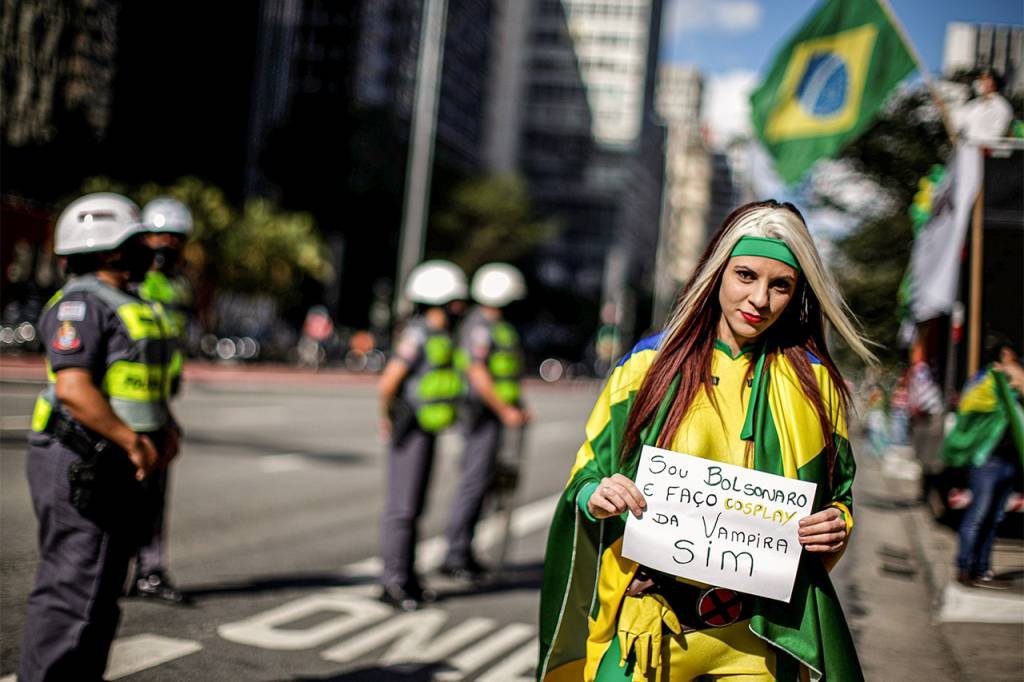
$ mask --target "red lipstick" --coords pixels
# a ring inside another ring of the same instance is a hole
[[[763,321],[763,317],[742,311],[740,311],[741,316],[743,317],[745,321],[751,324],[757,324]]]

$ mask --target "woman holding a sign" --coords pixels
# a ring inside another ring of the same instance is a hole
[[[853,323],[835,281],[823,265],[800,213],[791,205],[768,201],[744,205],[732,213],[711,241],[662,334],[641,341],[614,369],[586,425],[586,440],[579,452],[550,531],[541,601],[540,680],[689,680],[703,676],[733,680],[800,680],[803,666],[813,679],[854,680],[862,678],[852,639],[827,573],[846,546],[853,525],[851,488],[855,469],[846,428],[847,390],[825,343],[826,320],[864,360],[874,360]]]

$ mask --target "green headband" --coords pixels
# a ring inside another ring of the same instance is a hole
[[[744,256],[756,256],[770,258],[789,265],[800,273],[801,269],[798,261],[793,253],[783,240],[765,237],[747,235],[740,238],[729,257]]]

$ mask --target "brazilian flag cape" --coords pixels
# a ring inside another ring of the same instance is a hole
[[[942,461],[952,466],[982,466],[1003,438],[1007,428],[1011,429],[1012,439],[1024,465],[1024,412],[1017,401],[1018,393],[1010,387],[1004,373],[989,366],[975,375],[964,388],[955,425],[944,441],[942,452]]]
[[[618,456],[629,411],[645,375],[654,360],[661,334],[641,341],[614,369],[587,424],[585,441],[557,507],[549,534],[541,597],[539,681],[583,680],[588,632],[600,622],[616,619],[617,604],[599,604],[597,586],[602,560],[614,561],[627,579],[637,565],[616,554],[626,523],[620,516],[594,523],[578,508],[577,495],[584,486],[617,472],[635,479],[640,447],[623,463]],[[814,510],[830,505],[840,508],[852,529],[852,485],[855,469],[838,394],[821,362],[809,355],[834,427],[833,437],[838,456],[829,486],[824,441],[816,411],[801,389],[793,368],[781,355],[767,366],[763,353],[757,362],[743,437],[753,440],[754,467],[760,471],[818,483]],[[755,596],[750,629],[775,649],[777,680],[800,680],[800,664],[808,668],[812,680],[863,680],[852,637],[822,558],[804,552],[789,604]],[[641,434],[641,443],[654,445],[663,426],[678,382],[673,383],[650,426]]]

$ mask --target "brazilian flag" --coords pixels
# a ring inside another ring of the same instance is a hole
[[[764,146],[773,156],[780,176],[787,184],[795,181],[819,158],[830,157],[863,132],[895,86],[916,68],[914,59],[888,12],[877,0],[828,0],[790,39],[775,59],[765,80],[751,96],[753,125]]]

